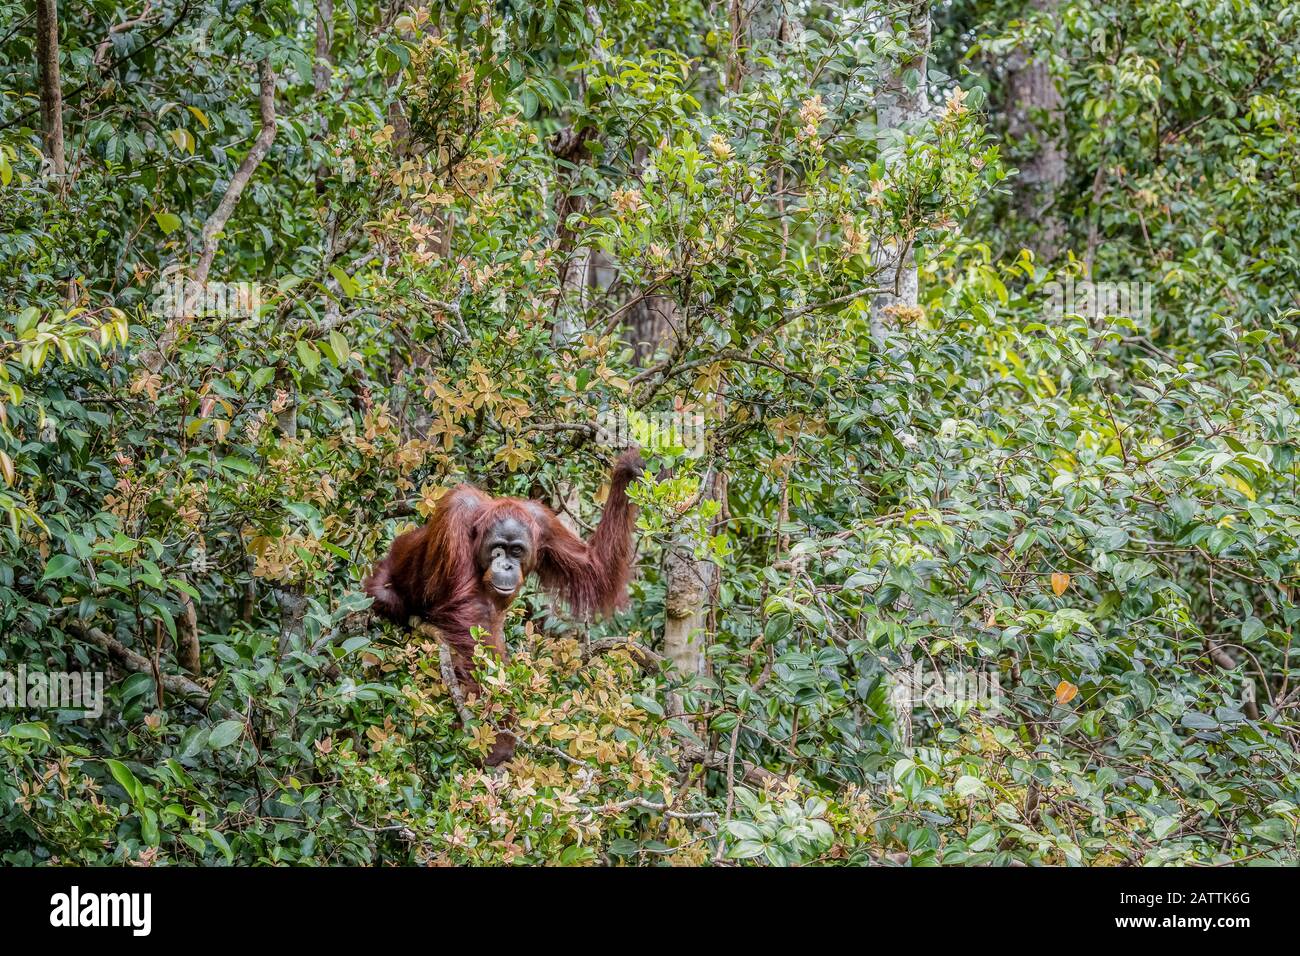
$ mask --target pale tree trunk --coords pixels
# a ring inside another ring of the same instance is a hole
[[[674,303],[670,297],[661,295],[646,295],[628,310],[627,335],[628,341],[633,349],[635,361],[643,366],[649,363],[660,346],[675,336],[675,326],[678,318]]]
[[[592,282],[593,263],[592,248],[579,244],[579,236],[568,226],[568,219],[586,209],[586,198],[566,190],[557,197],[556,206],[560,285],[552,326],[552,342],[557,348],[570,343],[580,332]],[[581,129],[565,128],[552,139],[551,148],[556,159],[579,167],[589,160],[587,145],[593,135],[589,126]],[[574,183],[578,178],[578,170],[573,173]]]
[[[882,79],[882,87],[877,99],[877,125],[882,135],[891,138],[891,131],[905,129],[926,115],[929,105],[926,75],[931,30],[929,0],[905,0],[904,16],[910,53],[891,66]],[[894,310],[900,307],[915,307],[918,302],[918,278],[911,236],[898,236],[876,251],[876,262],[881,271],[878,284],[891,290],[876,296],[872,303],[871,324],[873,335],[879,340]],[[903,159],[900,150],[886,149],[883,156],[887,172]],[[915,90],[908,90],[905,79],[914,70],[918,81]]]
[[[695,537],[681,534],[670,541],[664,556],[665,596],[664,653],[679,676],[687,677],[705,673],[710,609],[720,582],[720,570],[712,560],[695,558]],[[747,5],[741,0],[730,0],[729,18],[732,35],[726,72],[729,92],[739,92],[747,74],[752,73],[754,48],[772,41],[789,42],[796,25],[790,7],[782,0],[763,0]],[[662,339],[674,334],[680,323],[677,306],[665,296],[650,296],[638,308],[642,326],[633,328],[639,355],[653,355],[654,349],[645,336],[647,332],[657,332]],[[726,474],[711,472],[703,478],[702,496],[721,501],[725,498]],[[681,713],[681,701],[674,695],[668,700],[670,712]]]
[[[648,365],[661,345],[669,343],[670,337],[675,338],[677,317],[676,309],[671,297],[657,294],[648,294],[643,296],[628,309],[626,323],[626,340],[633,350],[635,362],[641,366]],[[639,146],[635,154],[635,164],[644,175],[649,154],[648,147]]]
[[[678,676],[689,677],[705,673],[708,636],[709,610],[720,579],[719,568],[712,560],[695,558],[695,537],[688,535],[676,535],[669,543],[664,554],[665,610],[663,652]],[[707,484],[706,495],[715,496],[723,483],[719,476],[707,475],[702,480]],[[682,702],[675,693],[668,698],[669,713],[675,715],[682,713]]]
[[[923,119],[928,111],[929,104],[926,74],[931,32],[929,0],[906,0],[904,14],[909,52],[886,71],[877,101],[877,122],[882,134],[889,136],[892,130],[903,130]],[[871,332],[878,341],[883,338],[884,330],[891,322],[894,309],[915,308],[919,300],[918,276],[911,236],[897,236],[888,247],[877,250],[876,261],[884,271],[877,284],[892,289],[873,298],[871,314]],[[912,747],[912,712],[910,699],[905,703],[900,701],[894,710],[899,741],[904,749]],[[904,161],[901,151],[887,149],[884,154],[887,173],[894,164]],[[910,673],[913,661],[910,649],[904,648],[901,654],[900,668]],[[909,90],[905,80],[915,70],[916,89]]]
[[[181,616],[177,623],[177,660],[184,669],[197,677],[201,674],[200,660],[201,656],[197,611],[193,598],[186,592],[180,591]],[[189,584],[189,575],[182,573],[181,578]]]
[[[201,674],[200,649],[196,608],[192,599],[186,594],[182,601],[182,618],[178,625],[178,660],[182,667],[190,673],[196,676]]]
[[[796,24],[794,3],[786,0],[758,0],[749,7],[749,14],[744,26],[747,42],[751,45],[770,40],[778,40],[783,43],[788,43],[792,38]]]
[[[36,0],[37,55],[40,91],[40,106],[45,154],[62,190],[66,172],[62,110],[62,99],[59,60],[59,30],[56,0]]]
[[[593,249],[583,246],[575,247],[576,235],[566,226],[570,215],[582,212],[586,204],[584,197],[567,192],[559,198],[557,209],[559,224],[559,243],[562,260],[561,289],[553,329],[553,345],[561,346],[573,340],[581,331],[594,271]],[[558,159],[580,166],[591,158],[586,146],[593,133],[591,127],[570,127],[557,134],[551,142],[552,153]],[[596,8],[590,4],[584,4],[584,13],[595,37],[591,55],[602,64],[608,60],[608,54],[602,45],[603,23]],[[585,94],[586,86],[585,79],[580,77],[580,85]]]
[[[571,250],[571,254],[564,266],[561,282],[561,302],[552,327],[552,343],[558,347],[567,345],[575,340],[582,331],[582,317],[586,310],[592,282],[593,256],[591,247],[581,246]]]
[[[318,101],[323,100],[329,89],[332,71],[332,61],[330,55],[333,14],[333,0],[317,0],[316,11],[314,57],[312,70],[314,95]],[[328,137],[328,121],[325,111],[321,109],[318,122],[320,143],[324,144]],[[327,172],[326,164],[322,163],[316,168],[315,177],[319,193]]]
[[[732,34],[726,73],[728,91],[734,92],[740,89],[746,74],[752,71],[753,48],[762,42],[774,40],[786,43],[792,39],[797,24],[792,4],[782,0],[757,0],[748,4],[742,0],[730,0],[728,8],[729,27]]]
[[[1064,184],[1067,173],[1067,154],[1064,146],[1062,100],[1046,57],[1035,55],[1033,51],[1021,45],[1006,60],[1007,133],[1010,140],[1032,151],[1017,163],[1021,174],[1012,181],[1014,209],[1023,222],[1036,224],[1027,241],[1038,258],[1051,261],[1061,252],[1066,230],[1065,222],[1056,204],[1057,193]],[[1032,0],[1032,6],[1056,21],[1059,0]]]
[[[585,199],[566,191],[557,198],[556,211],[558,222],[558,254],[560,258],[560,288],[555,306],[551,332],[552,344],[557,351],[572,343],[581,333],[590,293],[594,268],[593,250],[589,247],[578,244],[578,236],[567,225],[569,217],[585,209]],[[590,127],[579,130],[565,128],[551,142],[552,153],[557,159],[578,165],[587,161],[589,155],[585,146],[591,135]],[[575,483],[563,479],[557,484],[552,505],[561,523],[576,534],[581,534],[576,518],[580,498]]]
[[[315,40],[313,71],[313,86],[315,95],[320,98],[328,89],[330,78],[332,61],[330,57],[331,37],[333,14],[333,0],[317,0],[316,9]],[[323,129],[326,124],[323,116],[320,121]]]

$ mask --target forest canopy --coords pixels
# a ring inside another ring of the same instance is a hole
[[[364,0],[0,0],[0,861],[9,864],[1143,865],[1300,863],[1300,662],[1292,654],[1300,571],[1297,440],[1300,387],[1299,7],[1288,0],[863,0],[529,0],[412,5]],[[454,678],[438,631],[380,621],[361,585],[398,533],[421,525],[457,484],[544,503],[583,538],[597,526],[615,458],[637,444],[648,467],[626,492],[639,509],[628,608],[589,622],[530,583],[505,620],[506,658],[477,651],[477,694]],[[483,762],[504,727],[518,744],[498,769]]]

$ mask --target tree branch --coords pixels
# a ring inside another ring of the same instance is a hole
[[[202,252],[192,277],[193,285],[200,286],[206,281],[218,248],[218,238],[236,207],[243,192],[255,171],[267,154],[276,136],[275,91],[275,76],[268,56],[259,61],[259,98],[261,126],[252,147],[236,171],[217,207],[204,224],[202,231]],[[156,347],[141,354],[140,363],[151,372],[155,373],[162,367],[166,355],[179,333],[174,321],[159,336]]]
[[[687,744],[682,747],[681,753],[684,760],[691,763],[698,763],[710,769],[727,771],[733,758],[727,753],[710,750],[697,745]],[[780,783],[782,778],[778,775],[759,766],[734,758],[736,764],[740,767],[742,779],[756,786]]]
[[[132,650],[97,628],[73,620],[69,626],[74,633],[65,632],[71,636],[98,647],[127,669],[140,673],[155,674],[153,662],[148,658]],[[165,689],[176,696],[187,699],[193,705],[221,716],[239,719],[244,717],[212,699],[208,690],[185,676],[159,673],[158,678]]]
[[[620,637],[614,637],[591,642],[583,653],[584,663],[601,654],[619,650],[627,651],[632,660],[641,667],[645,673],[657,673],[662,667],[662,657],[639,644]]]
[[[148,22],[152,7],[152,0],[145,0],[143,10],[138,17],[115,24],[110,27],[108,33],[96,48],[93,62],[97,69],[102,69],[111,49],[113,36]]]
[[[275,77],[268,55],[259,62],[259,101],[262,126],[253,145],[233,177],[220,203],[204,225],[202,232],[203,245],[201,256],[193,277],[197,283],[205,282],[217,251],[217,237],[223,230],[253,174],[268,152],[276,136],[275,91]]]

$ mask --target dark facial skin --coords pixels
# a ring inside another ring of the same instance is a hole
[[[533,547],[530,530],[527,525],[513,517],[503,517],[491,526],[483,537],[478,550],[478,564],[483,573],[482,582],[499,598],[508,599],[518,592],[533,562]]]

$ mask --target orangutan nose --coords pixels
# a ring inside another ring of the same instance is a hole
[[[490,580],[493,587],[502,594],[511,594],[518,589],[521,582],[520,568],[517,562],[503,556],[493,560],[491,568]]]

